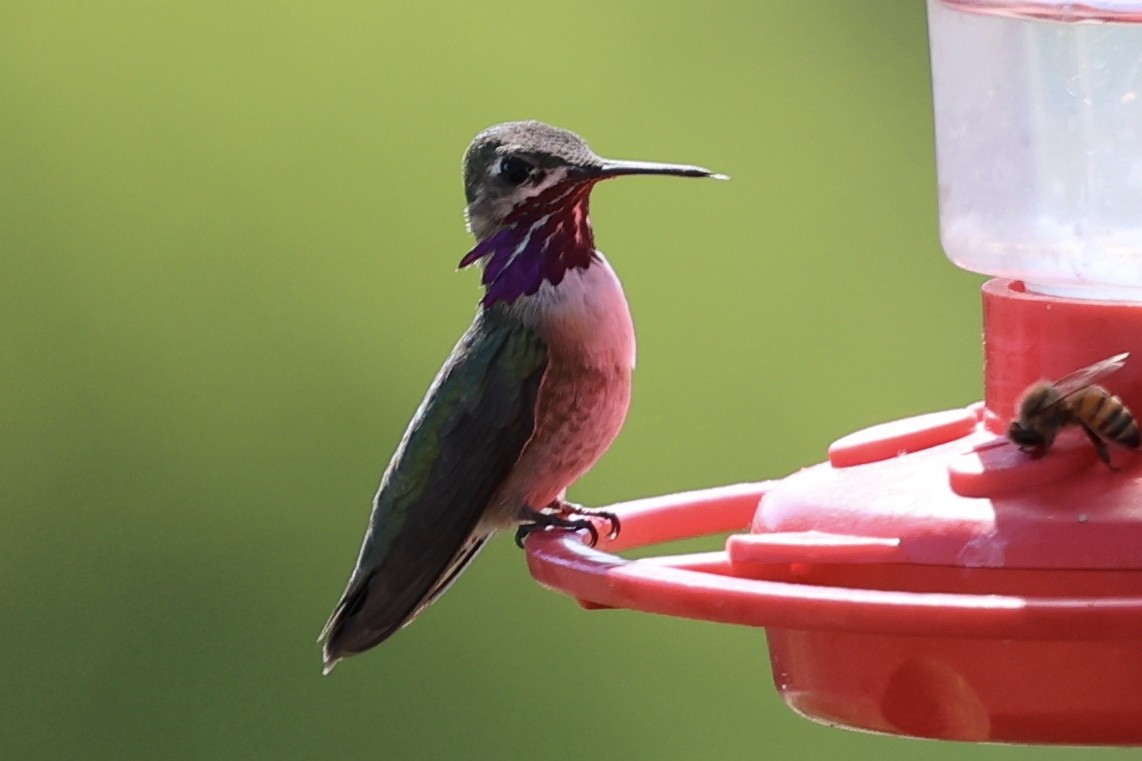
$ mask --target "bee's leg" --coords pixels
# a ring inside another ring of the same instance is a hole
[[[1094,446],[1098,455],[1099,459],[1111,469],[1117,471],[1118,469],[1112,464],[1109,452],[1105,442],[1093,429],[1084,422],[1080,422],[1081,427]]]

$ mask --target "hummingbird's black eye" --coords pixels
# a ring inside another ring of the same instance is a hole
[[[529,163],[517,157],[511,156],[502,159],[499,166],[499,175],[509,183],[516,186],[523,184],[530,176],[533,168]]]

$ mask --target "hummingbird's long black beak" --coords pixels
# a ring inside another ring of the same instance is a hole
[[[602,179],[630,175],[667,175],[687,177],[706,177],[723,180],[729,180],[728,176],[713,172],[703,167],[652,162],[614,160],[602,159],[599,164],[580,168],[584,175],[589,178]]]

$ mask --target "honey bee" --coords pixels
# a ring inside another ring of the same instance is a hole
[[[1024,393],[1017,407],[1017,416],[1008,427],[1007,436],[1019,449],[1036,459],[1048,452],[1061,428],[1073,425],[1080,426],[1094,446],[1101,461],[1112,467],[1106,441],[1131,449],[1138,449],[1140,445],[1139,431],[1134,416],[1122,400],[1094,382],[1122,368],[1129,354],[1122,353],[1080,369],[1054,382],[1041,381],[1033,385]]]

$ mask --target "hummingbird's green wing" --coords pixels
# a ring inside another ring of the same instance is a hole
[[[500,305],[481,310],[434,381],[383,476],[359,559],[345,592],[324,629],[326,671],[343,655],[361,652],[383,641],[439,596],[482,546],[488,535],[474,531],[492,497],[517,460],[534,427],[535,403],[547,360],[546,346],[537,335]]]

